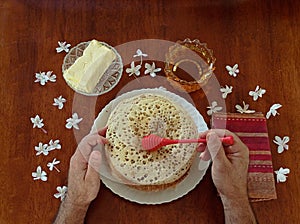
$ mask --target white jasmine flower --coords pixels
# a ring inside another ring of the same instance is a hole
[[[38,146],[35,146],[35,151],[37,151],[36,154],[37,156],[42,154],[46,156],[49,154],[48,147],[48,145],[47,144],[43,144],[41,141]]]
[[[84,118],[79,118],[77,113],[73,113],[72,118],[69,118],[65,121],[68,123],[64,126],[68,129],[71,129],[72,127],[78,130],[79,130],[79,126],[78,125],[82,120]]]
[[[208,115],[210,116],[214,113],[222,110],[223,108],[219,106],[216,105],[218,105],[216,101],[213,101],[211,105],[211,106],[206,107],[209,109],[207,112]]]
[[[144,74],[148,74],[149,73],[151,77],[155,77],[156,76],[156,72],[160,72],[161,70],[161,68],[155,68],[155,63],[153,62],[151,66],[149,63],[146,63],[145,66],[146,70],[145,70]]]
[[[48,146],[47,150],[50,151],[57,149],[61,149],[61,146],[59,142],[61,141],[57,140],[53,141],[52,138],[49,142],[49,146]]]
[[[53,104],[54,106],[58,106],[58,109],[62,109],[64,105],[64,104],[66,101],[66,99],[61,96],[57,97],[59,98],[54,98],[54,103]]]
[[[58,46],[56,49],[57,53],[59,53],[63,51],[68,52],[69,52],[69,47],[72,45],[65,43],[67,42],[62,42],[58,41],[59,48]]]
[[[239,64],[236,64],[232,67],[228,65],[226,67],[227,71],[228,71],[230,76],[236,77],[239,72],[238,65]]]
[[[55,189],[59,192],[57,193],[56,194],[55,192],[54,197],[58,199],[59,197],[61,201],[63,201],[66,195],[67,191],[67,187],[65,186],[59,186]]]
[[[148,55],[143,53],[140,49],[137,49],[136,54],[132,57],[140,57],[140,61],[141,59],[140,64],[141,66],[142,64],[143,57],[147,57]]]
[[[266,118],[269,119],[271,115],[276,116],[276,115],[280,115],[277,111],[277,109],[281,108],[283,106],[280,104],[273,104],[270,108],[270,109],[267,113]]]
[[[47,167],[48,167],[50,171],[53,171],[54,168],[57,172],[61,172],[60,171],[55,165],[59,164],[60,162],[58,159],[57,161],[55,157],[52,162],[47,163]]]
[[[148,55],[144,53],[139,49],[137,49],[136,54],[132,57],[147,57]]]
[[[33,118],[31,118],[31,122],[33,123],[33,128],[37,127],[38,128],[42,128],[44,126],[43,121],[44,120],[40,118],[39,115],[37,115]]]
[[[275,140],[273,140],[274,143],[278,145],[278,149],[277,147],[278,153],[282,153],[284,150],[288,150],[289,146],[286,144],[289,142],[290,138],[288,136],[284,136],[282,140],[279,136],[275,136]]]
[[[255,101],[259,98],[257,97],[262,97],[262,95],[266,93],[266,90],[261,88],[258,86],[255,87],[257,88],[253,91],[249,91],[249,95],[252,96],[254,101]]]
[[[36,73],[35,76],[36,80],[33,82],[38,82],[43,86],[46,84],[49,79],[49,78],[46,74],[45,72],[38,72],[40,73]]]
[[[56,75],[51,73],[53,73],[53,71],[48,71],[46,74],[47,80],[48,82],[48,80],[52,82],[56,82]]]
[[[238,104],[235,106],[238,112],[243,113],[249,114],[250,113],[255,113],[255,110],[249,110],[248,107],[249,109],[249,104],[245,104],[244,100],[243,103],[243,108],[239,105]]]
[[[43,119],[40,118],[39,115],[37,115],[33,118],[30,118],[32,123],[33,123],[33,128],[38,127],[36,128],[40,128],[43,132],[47,134],[47,131],[42,127],[44,126]]]
[[[232,88],[234,87],[226,85],[224,89],[224,87],[220,88],[220,90],[222,93],[222,98],[226,99],[227,95],[231,93],[232,93]]]
[[[53,73],[53,71],[49,71],[47,72],[43,72],[37,73],[35,74],[36,80],[33,82],[39,82],[43,87],[48,81],[55,82],[56,82],[56,75],[51,73]]]
[[[33,82],[38,82],[42,85],[45,85],[48,80],[48,78],[45,73],[46,72],[40,72],[35,74],[36,80]]]
[[[131,63],[131,68],[127,68],[126,71],[127,74],[128,72],[129,76],[130,76],[134,74],[134,75],[138,76],[140,75],[140,71],[139,71],[141,67],[141,65],[137,65],[136,67],[133,60]]]
[[[277,183],[281,182],[285,182],[287,180],[287,176],[286,175],[290,173],[290,169],[288,168],[282,168],[282,166],[279,170],[275,171],[274,171],[277,176]]]
[[[32,174],[33,180],[37,180],[41,179],[43,181],[47,181],[47,173],[41,169],[41,166],[38,166],[36,170],[36,172],[32,172]]]

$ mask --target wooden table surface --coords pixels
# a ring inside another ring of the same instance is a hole
[[[61,201],[53,197],[57,186],[66,185],[69,160],[75,149],[78,140],[88,133],[95,117],[107,103],[116,97],[133,78],[124,73],[120,82],[113,90],[99,97],[88,97],[77,94],[66,84],[62,76],[61,66],[66,53],[56,54],[57,41],[66,41],[73,46],[81,42],[93,39],[101,40],[113,46],[119,46],[128,42],[146,39],[155,39],[175,42],[186,38],[197,39],[208,44],[217,59],[215,73],[220,85],[234,85],[233,93],[226,98],[227,112],[235,112],[235,104],[241,104],[243,100],[250,104],[250,108],[265,113],[274,102],[284,105],[279,111],[280,115],[267,120],[275,170],[285,166],[291,169],[287,182],[276,184],[278,199],[270,201],[253,203],[253,208],[259,223],[300,223],[299,159],[300,131],[299,115],[300,93],[299,63],[300,29],[300,1],[219,0],[215,1],[205,0],[165,1],[161,0],[145,1],[96,1],[92,0],[80,1],[40,0],[0,0],[0,36],[1,120],[0,128],[1,132],[0,207],[0,223],[51,223]],[[160,205],[142,205],[128,201],[114,194],[103,183],[98,196],[89,208],[86,218],[86,223],[223,223],[224,218],[222,205],[212,182],[210,172],[208,172],[197,187],[185,196],[173,202]],[[35,156],[34,146],[41,142],[46,143],[51,139],[59,139],[63,149],[53,151],[47,156]],[[65,120],[70,117],[76,106],[77,111],[83,119],[79,132],[65,129]],[[35,82],[35,72],[52,71],[57,75],[57,81],[42,86]],[[208,124],[210,118],[206,115],[207,99],[201,96],[201,90],[190,95]],[[277,147],[272,141],[275,135],[290,137],[289,150],[281,154],[277,154]],[[33,181],[31,174],[39,164],[48,174],[48,182]],[[33,127],[29,119],[37,114],[43,118],[48,135]],[[267,90],[266,94],[255,103],[247,93],[259,85]],[[226,65],[233,65],[239,63],[240,74],[235,78],[230,77],[225,69]],[[52,105],[53,98],[61,95],[68,100],[61,111]],[[62,162],[57,166],[62,172],[49,171],[46,164],[55,157]],[[130,51],[127,56],[128,62],[135,53]],[[147,87],[151,82],[143,82]],[[158,47],[157,52],[164,51]]]

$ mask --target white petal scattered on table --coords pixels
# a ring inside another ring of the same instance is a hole
[[[228,65],[226,66],[226,70],[227,70],[230,76],[236,77],[239,72],[238,65],[239,64],[236,64],[232,67]]]
[[[54,72],[52,71],[48,71],[46,74],[48,80],[52,82],[56,82],[56,75],[52,73]]]
[[[40,118],[39,115],[37,115],[33,118],[30,118],[30,119],[33,124],[33,128],[37,128],[36,127],[41,129],[43,132],[47,134],[47,131],[42,127],[44,126],[43,119]]]
[[[153,62],[151,66],[149,63],[145,63],[145,67],[146,69],[144,73],[145,74],[150,74],[151,77],[155,77],[157,72],[160,72],[161,70],[161,68],[155,68],[155,63]]]
[[[233,87],[231,86],[226,85],[225,87],[220,88],[220,92],[222,92],[222,98],[226,99],[228,94],[232,93],[232,91]]]
[[[291,173],[290,172],[290,169],[288,168],[282,168],[282,166],[279,170],[275,171],[274,171],[277,176],[277,183],[282,182],[286,182],[287,178],[287,174]]]
[[[137,49],[136,54],[132,56],[135,57],[140,57],[140,65],[142,65],[143,57],[147,57],[148,55],[144,53],[139,49]]]
[[[49,154],[48,147],[48,145],[46,144],[44,144],[41,142],[40,141],[38,146],[35,146],[35,151],[37,151],[36,154],[37,156],[42,154],[46,156]]]
[[[72,117],[67,119],[66,122],[67,122],[65,126],[68,129],[74,128],[78,130],[79,130],[79,126],[78,125],[82,120],[84,118],[79,118],[77,113],[73,113]]]
[[[215,101],[213,101],[210,107],[209,105],[207,108],[208,109],[207,114],[210,116],[214,113],[222,110],[223,108],[220,106],[217,105],[219,104]]]
[[[53,171],[54,168],[57,172],[61,172],[60,171],[55,165],[57,165],[61,162],[58,160],[57,161],[55,157],[52,162],[48,162],[47,164],[47,168],[48,167],[50,171]]]
[[[267,113],[266,118],[269,119],[271,115],[276,116],[276,115],[280,115],[277,111],[278,109],[282,107],[282,105],[277,103],[278,104],[274,104],[272,105]]]
[[[277,149],[278,153],[282,153],[284,150],[288,150],[289,147],[287,143],[288,143],[290,139],[288,136],[284,136],[281,140],[281,137],[277,136],[275,136],[275,139],[272,141],[279,146],[278,147]]]
[[[47,173],[41,169],[41,166],[38,166],[36,170],[36,172],[32,172],[33,181],[34,180],[39,180],[39,179],[43,181],[47,181]]]
[[[137,49],[136,54],[132,56],[135,57],[147,57],[148,55],[144,53],[139,49]]]
[[[247,113],[245,114],[255,113],[255,110],[250,110],[249,108],[249,104],[246,104],[243,100],[243,107],[237,104],[236,106],[235,104],[235,107],[239,113]]]
[[[44,120],[40,118],[39,115],[37,115],[33,118],[30,118],[32,123],[33,123],[33,128],[37,127],[38,128],[42,128],[44,126],[43,121]]]
[[[249,91],[249,95],[252,96],[254,101],[257,101],[258,97],[262,97],[264,93],[265,95],[266,91],[266,90],[261,88],[257,85],[255,90],[253,91]]]
[[[56,82],[56,75],[52,73],[54,72],[52,71],[48,71],[46,72],[40,72],[35,74],[35,76],[36,80],[33,82],[39,82],[43,87],[48,81],[52,82]]]
[[[63,51],[67,52],[65,53],[69,52],[69,47],[72,45],[70,44],[65,43],[67,42],[62,42],[58,41],[58,43],[59,47],[56,48],[56,52],[59,53]]]
[[[131,68],[127,68],[126,71],[127,74],[128,72],[129,76],[133,75],[138,76],[140,75],[140,71],[141,65],[137,65],[136,67],[133,60],[131,63]]]
[[[33,82],[39,82],[40,84],[40,85],[44,86],[48,81],[49,78],[48,77],[45,72],[38,72],[40,73],[36,73],[35,76],[36,80]]]
[[[57,193],[56,194],[55,192],[54,197],[58,199],[59,197],[61,201],[63,201],[66,195],[67,191],[67,187],[65,186],[59,186],[55,189],[59,192]]]
[[[62,109],[64,105],[64,104],[66,101],[66,99],[61,96],[63,95],[59,96],[58,98],[54,98],[54,102],[53,105],[58,107],[58,109]]]
[[[51,139],[48,144],[48,146],[47,150],[50,151],[57,149],[61,149],[61,145],[59,140],[54,140],[54,141]]]

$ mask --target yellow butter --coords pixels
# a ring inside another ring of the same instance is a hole
[[[84,51],[82,56],[77,59],[74,64],[65,71],[63,75],[66,80],[75,88],[82,91],[90,93],[92,92],[103,75],[107,69],[111,64],[116,57],[115,53],[113,51],[96,40],[92,40]]]

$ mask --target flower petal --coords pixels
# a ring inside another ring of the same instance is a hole
[[[60,196],[61,198],[61,193],[56,193],[55,192],[54,197],[58,199]]]
[[[33,178],[37,177],[37,173],[36,172],[32,172],[32,177],[35,177]]]
[[[41,180],[43,181],[47,181],[47,176],[41,176]]]
[[[69,122],[64,126],[68,129],[71,129],[73,126],[74,125],[70,122]]]
[[[285,144],[288,143],[290,139],[289,138],[288,136],[284,136],[282,141],[284,145]]]
[[[277,149],[278,153],[282,153],[284,150],[283,146],[281,145],[279,145]]]

